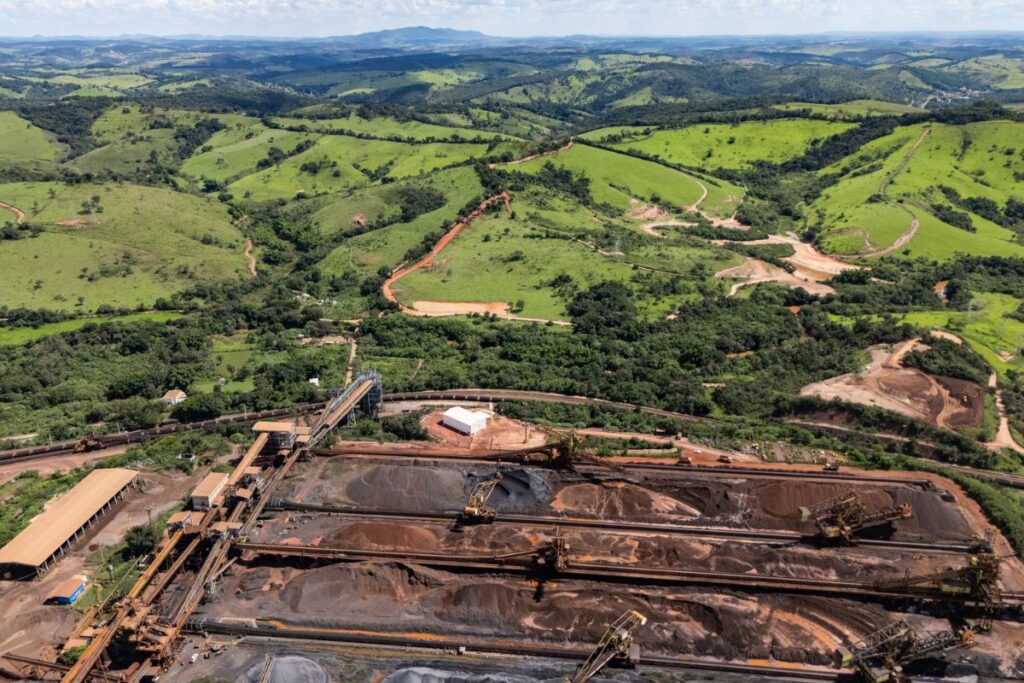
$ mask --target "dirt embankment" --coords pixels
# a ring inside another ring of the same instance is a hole
[[[902,367],[902,358],[914,348],[925,348],[917,338],[902,343],[892,350],[881,347],[870,348],[872,360],[862,372],[843,375],[805,386],[799,394],[814,396],[827,400],[838,398],[845,401],[883,408],[927,422],[938,427],[955,430],[977,426],[981,421],[984,410],[985,389],[975,383],[954,378],[933,376],[916,369]]]

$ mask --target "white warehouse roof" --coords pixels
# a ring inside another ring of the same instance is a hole
[[[473,434],[485,428],[488,420],[488,415],[483,412],[474,412],[458,406],[446,410],[442,417],[442,423],[459,431],[468,434]]]

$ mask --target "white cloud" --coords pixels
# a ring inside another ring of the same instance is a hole
[[[498,35],[527,35],[581,33],[666,35],[800,33],[843,30],[1024,30],[1024,0],[0,0],[0,13],[8,19],[0,30],[1,35],[54,34],[109,35],[115,33],[181,33],[285,35],[331,35],[417,24],[472,28]]]

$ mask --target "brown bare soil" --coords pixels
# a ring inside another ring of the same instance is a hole
[[[446,316],[476,314],[482,315],[491,314],[501,317],[509,314],[509,304],[505,302],[467,302],[445,301],[415,301],[411,308],[415,313],[427,316]]]
[[[809,278],[803,277],[763,261],[752,258],[747,258],[742,265],[716,272],[715,277],[722,278],[737,278],[741,280],[730,287],[729,296],[733,296],[743,287],[764,283],[771,282],[795,289],[803,289],[811,294],[818,295],[832,294],[835,290],[831,287]]]
[[[805,386],[800,391],[800,395],[812,395],[827,400],[838,398],[845,401],[883,408],[925,421],[942,428],[961,429],[977,426],[983,417],[985,389],[974,383],[952,378],[935,377],[915,369],[902,368],[901,360],[920,340],[911,340],[900,344],[893,352],[881,347],[871,348],[872,362],[860,373],[843,375]]]
[[[66,227],[74,229],[82,229],[88,227],[89,223],[83,216],[74,216],[58,222],[55,224],[62,227]]]
[[[484,429],[473,435],[465,435],[442,424],[443,411],[437,410],[420,420],[423,427],[436,443],[465,450],[467,455],[498,450],[511,450],[528,447],[542,445],[550,439],[547,433],[533,426],[498,415],[493,415]],[[486,410],[481,407],[473,410]]]

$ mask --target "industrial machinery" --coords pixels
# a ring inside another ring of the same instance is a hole
[[[564,683],[585,683],[590,680],[606,666],[617,661],[626,662],[636,658],[637,652],[631,652],[634,648],[634,637],[637,630],[646,623],[646,617],[635,610],[629,610],[615,621],[608,629],[596,647],[586,661],[578,668],[573,676],[563,678]]]
[[[487,505],[489,498],[502,479],[500,472],[493,477],[477,484],[472,491],[467,504],[463,509],[459,517],[459,523],[464,524],[490,523],[495,520],[497,513],[495,509]]]
[[[862,499],[854,493],[850,492],[821,502],[813,506],[800,508],[801,522],[813,521],[818,531],[818,535],[822,540],[847,544],[856,544],[855,534],[864,530],[890,524],[895,521],[912,517],[913,513],[911,506],[905,503],[897,506],[870,511]]]
[[[903,673],[903,666],[926,656],[959,647],[973,645],[974,631],[970,629],[919,634],[904,621],[897,621],[870,635],[849,651],[837,653],[838,663],[844,667],[855,667],[867,683],[895,683],[908,680]]]
[[[1000,569],[1000,560],[988,543],[979,543],[968,557],[967,563],[959,567],[952,567],[930,573],[882,580],[872,584],[877,588],[887,590],[920,587],[931,587],[946,595],[970,599],[989,606],[994,610],[1000,601],[998,584]]]
[[[536,551],[533,557],[533,566],[536,571],[542,573],[551,573],[560,571],[566,568],[568,561],[569,546],[565,539],[559,535],[556,528],[556,536]]]
[[[103,447],[103,443],[92,433],[88,433],[76,443],[73,448],[73,453],[82,453],[97,450]]]
[[[624,468],[584,448],[584,438],[575,431],[563,432],[552,430],[546,430],[552,439],[549,443],[539,446],[511,452],[502,456],[506,458],[517,458],[527,464],[541,464],[560,469],[573,469],[576,464],[587,463],[604,467],[619,472],[625,472]]]

